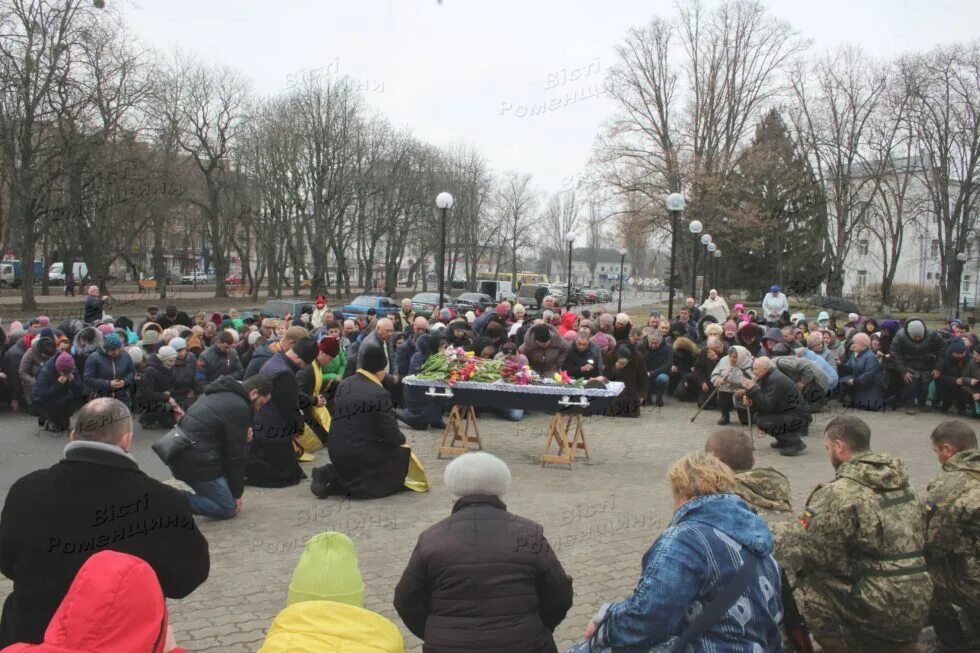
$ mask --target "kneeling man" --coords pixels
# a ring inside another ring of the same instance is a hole
[[[411,451],[405,446],[406,440],[398,426],[390,395],[381,384],[388,364],[386,354],[380,347],[368,346],[358,355],[361,365],[355,374],[343,380],[335,391],[330,436],[326,444],[331,462],[314,470],[311,491],[320,499],[334,493],[358,498],[379,498],[393,494],[403,488],[408,470]]]

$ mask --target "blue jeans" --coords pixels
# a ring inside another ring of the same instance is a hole
[[[524,415],[524,410],[520,409],[495,409],[495,412],[503,419],[516,422],[522,420]]]
[[[664,373],[660,373],[655,377],[651,376],[649,377],[647,397],[648,401],[654,397],[661,397],[667,390],[669,382],[669,376]]]
[[[210,481],[190,482],[186,483],[193,488],[194,493],[186,492],[185,494],[190,502],[192,513],[220,520],[234,518],[236,507],[235,500],[226,479],[222,476]]]

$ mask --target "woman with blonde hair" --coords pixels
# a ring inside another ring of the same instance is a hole
[[[622,647],[639,647],[660,650],[743,650],[782,651],[780,627],[782,612],[779,569],[772,556],[773,540],[767,524],[734,492],[736,483],[733,471],[716,457],[701,451],[687,455],[672,465],[666,477],[676,506],[671,525],[660,535],[643,558],[642,575],[631,598],[603,606],[585,629],[586,642],[572,651],[604,652]]]

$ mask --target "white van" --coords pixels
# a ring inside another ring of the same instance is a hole
[[[65,271],[63,262],[56,262],[51,265],[48,272],[48,280],[50,284],[57,285],[65,285]],[[75,261],[72,266],[74,280],[76,284],[82,284],[88,276],[88,269],[86,263]]]
[[[493,298],[495,302],[509,301],[513,303],[516,296],[511,281],[491,280],[478,280],[477,292],[488,295]]]

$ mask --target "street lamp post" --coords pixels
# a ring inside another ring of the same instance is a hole
[[[625,257],[628,252],[625,248],[619,248],[618,252],[620,253],[621,257],[620,273],[619,277],[618,292],[618,306],[617,313],[622,313],[622,296],[624,280],[624,267]]]
[[[568,259],[566,291],[566,311],[571,311],[572,280],[572,254],[573,244],[577,236],[575,233],[570,231],[566,234],[565,238],[568,243]]]
[[[453,206],[453,198],[451,194],[447,192],[440,192],[436,199],[436,205],[441,211],[441,223],[440,244],[438,276],[439,294],[439,300],[438,304],[440,312],[444,304],[445,282],[445,259],[446,237],[446,229],[447,211]]]
[[[705,263],[705,267],[702,286],[702,301],[707,295],[709,290],[706,286],[709,281],[716,282],[716,277],[710,274],[712,271],[709,266],[714,253],[717,249],[717,246],[713,241],[706,244],[707,255]],[[715,283],[712,283],[712,287],[714,287]]]
[[[693,298],[696,293],[696,271],[698,247],[698,237],[703,229],[703,224],[697,220],[693,220],[689,225],[689,231],[694,237],[692,257],[692,264],[691,295]]]
[[[714,260],[714,286],[717,290],[719,286],[718,282],[719,280],[719,266],[720,260],[722,253],[720,249],[715,249],[713,254]],[[721,292],[719,289],[719,293]]]
[[[671,215],[671,237],[670,258],[668,283],[669,289],[668,312],[668,320],[673,318],[674,286],[674,279],[676,255],[678,226],[681,214],[684,210],[685,202],[684,196],[680,193],[673,193],[666,198],[666,206]]]
[[[703,299],[707,293],[704,284],[708,281],[709,271],[709,256],[711,255],[713,243],[712,238],[709,234],[703,234],[700,240],[701,244],[705,246],[707,252],[705,260],[704,271],[702,278],[702,293],[701,298]]]
[[[962,284],[962,276],[964,265],[963,265],[967,260],[967,255],[963,252],[956,253],[957,269],[957,280],[955,304],[955,318],[960,319],[960,299]]]

